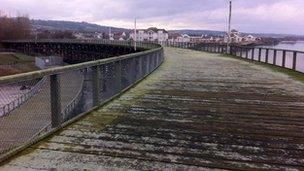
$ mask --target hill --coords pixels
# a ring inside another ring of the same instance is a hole
[[[32,23],[33,28],[37,29],[52,30],[58,30],[62,31],[67,30],[72,31],[93,32],[99,32],[108,33],[109,31],[109,26],[101,26],[101,25],[84,22],[63,21],[55,20],[31,20],[31,25]],[[207,30],[200,30],[185,29],[181,30],[169,30],[168,32],[171,34],[176,33],[183,34],[187,34],[191,36],[207,35],[212,36],[221,36],[225,34],[226,33],[225,31]],[[261,37],[271,37],[275,38],[294,37],[300,37],[297,35],[285,34],[253,33],[243,33],[246,34],[250,34],[254,36]],[[112,32],[114,33],[123,32],[127,32],[127,33],[132,31],[132,29],[121,28],[115,27],[111,27]]]
[[[31,25],[32,23],[33,28],[37,29],[54,30],[59,30],[64,31],[62,30],[77,31],[97,32],[105,32],[105,33],[109,32],[109,27],[107,26],[102,26],[95,24],[84,22],[63,21],[53,20],[31,20]],[[112,32],[126,32],[130,31],[130,29],[120,28],[115,27],[111,27]]]

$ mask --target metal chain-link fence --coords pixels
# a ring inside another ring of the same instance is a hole
[[[65,122],[85,112],[90,111],[93,107],[98,106],[107,100],[120,93],[127,88],[150,73],[161,64],[164,59],[162,47],[154,44],[137,44],[146,50],[141,52],[105,59],[47,69],[23,74],[4,77],[0,77],[0,158],[11,150],[23,145],[55,128],[59,127]],[[97,42],[93,41],[91,43]]]

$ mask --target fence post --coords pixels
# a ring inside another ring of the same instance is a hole
[[[153,70],[156,68],[157,64],[157,54],[155,53],[153,53],[153,59],[152,57],[153,63]]]
[[[297,57],[297,53],[295,50],[293,53],[293,62],[292,69],[295,70],[296,70]]]
[[[282,62],[282,67],[285,67],[286,59],[286,51],[284,49],[283,53]]]
[[[269,54],[269,49],[266,49],[266,57],[265,62],[268,63],[268,62],[269,58],[268,60]]]
[[[155,58],[156,63],[156,67],[155,65],[156,68],[159,64],[159,53],[155,53],[156,59]]]
[[[92,91],[93,97],[93,106],[98,106],[100,102],[100,95],[101,85],[100,87],[101,72],[99,66],[93,66],[92,69],[92,89],[93,93]]]
[[[115,80],[117,88],[118,88],[118,91],[120,91],[122,86],[121,84],[122,80],[121,82],[122,78],[122,70],[121,72],[122,68],[121,65],[121,61],[116,61],[118,62],[114,62],[115,71],[114,69],[115,76],[115,79],[117,80]]]
[[[276,65],[276,60],[277,54],[277,50],[274,50],[273,63],[273,65]]]
[[[60,79],[58,74],[56,74],[50,76],[50,87],[51,105],[51,124],[52,128],[56,128],[60,126],[63,120],[63,117],[61,113],[61,102],[60,85]]]
[[[136,65],[137,61],[135,57],[131,59],[129,60],[131,60],[130,63],[130,67],[131,73],[130,71],[131,82],[135,82],[137,78],[137,72],[136,74],[137,69]]]
[[[238,57],[242,57],[242,48],[240,47],[237,48],[238,52]]]
[[[153,54],[149,54],[149,74],[153,69]]]
[[[145,58],[146,63],[145,70],[145,74],[146,76],[149,72],[150,63],[150,59],[149,54],[145,57],[146,59]]]
[[[239,52],[239,47],[236,46],[234,49],[235,49],[235,56],[238,57],[238,52],[239,54],[238,50]],[[230,51],[231,51],[231,50],[230,49]]]
[[[260,63],[261,60],[261,56],[262,50],[263,49],[259,48],[259,53],[258,60]]]
[[[142,72],[143,71],[142,68],[143,63],[142,60],[143,60],[142,57],[137,57],[138,62],[136,68],[137,66],[137,78],[139,78],[143,75]]]

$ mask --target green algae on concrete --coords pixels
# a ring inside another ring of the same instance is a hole
[[[48,169],[93,170],[117,169],[125,170],[129,169],[140,170],[218,170],[222,169],[251,170],[303,170],[304,130],[303,117],[304,101],[304,89],[303,84],[285,75],[254,64],[213,54],[181,49],[165,48],[166,59],[164,64],[145,80],[120,97],[57,134],[32,148],[33,150],[11,161],[0,169],[19,169],[44,170]]]

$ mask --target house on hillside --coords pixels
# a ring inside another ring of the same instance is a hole
[[[125,32],[121,32],[119,33],[113,33],[112,38],[111,36],[112,40],[118,40],[123,41],[128,39],[127,34]]]
[[[231,32],[230,36],[231,40],[231,43],[238,43],[242,41],[243,39],[242,35],[236,30],[234,28]],[[227,39],[228,41],[228,38]]]
[[[176,34],[176,33],[169,36],[170,37],[168,41],[171,42],[177,42],[190,43],[205,43],[218,42],[218,43],[223,41],[223,37],[217,36],[216,37],[208,35],[194,36],[190,36],[187,34]]]
[[[190,38],[192,38],[187,34],[181,34],[181,36],[177,38],[177,42],[190,42]]]
[[[171,33],[170,35],[169,33],[168,41],[171,42],[177,42],[178,38],[182,36],[181,35],[180,33]]]
[[[245,37],[245,41],[250,42],[259,41],[260,39],[251,35],[249,35]]]
[[[183,43],[194,42],[192,43],[196,42],[194,43],[202,42],[203,38],[202,40],[202,36],[190,36],[187,34],[180,34],[177,33],[170,35],[170,39],[167,41],[172,42],[176,42]]]
[[[115,40],[114,37],[114,33],[111,33],[110,31],[109,36],[109,40]]]
[[[99,32],[76,32],[73,34],[76,38],[77,39],[103,39],[103,34]]]
[[[147,41],[154,42],[158,42],[158,43],[167,41],[169,37],[168,32],[164,29],[159,29],[155,27],[150,27],[152,28],[145,29],[141,29],[137,30],[136,41],[144,42]],[[130,32],[130,38],[131,40],[135,40],[135,35],[133,31],[131,34]]]
[[[237,30],[233,29],[231,32],[230,36],[231,40],[231,43],[251,43],[253,42],[260,41],[260,38],[252,36],[253,35],[246,35],[238,32]],[[228,42],[228,36],[227,33],[224,39],[224,42]]]

